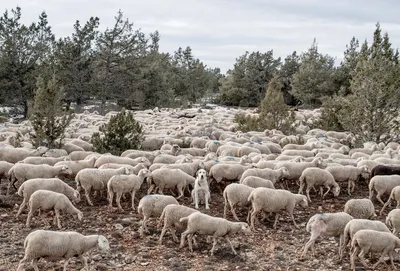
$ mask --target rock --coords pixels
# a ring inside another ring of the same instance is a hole
[[[98,261],[102,260],[102,256],[99,254],[95,254],[97,255],[92,256],[92,258],[94,261]]]
[[[126,264],[129,264],[135,261],[137,257],[134,257],[130,255],[126,255],[124,260]]]
[[[141,263],[140,264],[140,265],[145,266],[149,265],[151,263],[149,262],[143,262]]]
[[[115,224],[114,226],[116,230],[121,230],[125,227],[123,225],[119,224]]]
[[[121,239],[123,236],[121,231],[114,231],[116,232],[112,232],[111,235],[112,237],[117,239]]]

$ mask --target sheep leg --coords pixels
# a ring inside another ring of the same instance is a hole
[[[30,227],[30,224],[34,210],[31,209],[28,214],[26,223],[26,227]]]
[[[186,237],[190,234],[192,233],[188,230],[187,230],[185,231],[181,234],[181,238],[180,247],[178,248],[183,248],[184,246]]]
[[[358,246],[357,248],[356,246],[354,250],[351,254],[350,257],[350,261],[351,269],[354,270],[355,270],[355,258],[359,250]]]
[[[273,225],[273,229],[276,229],[276,227],[279,217],[279,213],[276,213],[275,218],[274,224]],[[296,223],[295,226],[297,227]],[[293,220],[294,222],[294,217]]]
[[[167,229],[167,225],[165,224],[161,232],[159,240],[159,244],[161,245],[162,243],[162,239],[165,234]]]
[[[89,269],[86,257],[85,258],[82,254],[80,257],[81,262],[82,261],[83,262],[85,270],[88,271],[89,271]]]
[[[298,194],[303,194],[303,191],[305,184],[303,180],[301,183],[300,181],[300,186],[298,192]]]
[[[327,185],[327,187],[326,185],[327,191],[323,194],[322,198],[323,198],[330,192],[331,188],[331,187]],[[321,187],[321,191],[323,191],[323,187]]]
[[[135,210],[134,202],[135,196],[136,191],[134,189],[131,193],[131,199],[132,197],[131,201],[132,200],[131,204],[132,210]]]
[[[227,241],[231,248],[234,255],[237,255],[237,252],[235,251],[233,246],[228,236],[225,236],[225,240]]]
[[[120,211],[123,211],[120,201],[121,201],[122,193],[117,193],[116,198],[116,202],[118,207]]]
[[[374,188],[373,188],[369,190],[369,199],[372,201],[374,193]]]
[[[193,248],[192,241],[193,234],[189,234],[187,238],[188,238],[188,246],[190,251],[193,252]]]
[[[170,228],[170,232],[172,236],[174,242],[179,243],[179,240],[177,236],[176,235],[176,230],[172,228]]]
[[[39,259],[34,259],[31,263],[31,265],[34,269],[35,271],[39,271],[39,269],[37,265]]]
[[[114,192],[110,190],[108,194],[109,206],[110,210],[111,209],[113,208],[112,203],[113,205]]]
[[[231,206],[231,212],[233,216],[236,221],[240,221],[237,216],[235,210],[235,204],[234,204],[232,205]]]
[[[147,192],[148,195],[152,192],[155,187],[155,184],[151,184]]]
[[[179,196],[175,199],[179,199],[184,196],[184,194],[183,189],[184,189],[183,185],[178,185],[177,188]]]
[[[387,206],[389,206],[391,203],[391,199],[389,196],[389,198],[382,208],[380,212],[380,215],[382,215],[384,210],[385,210]]]
[[[379,262],[377,262],[373,265],[372,269],[376,269],[376,268],[380,263],[384,261],[384,255],[385,257],[388,253],[389,252],[385,249],[382,253],[378,261]],[[389,254],[391,261],[392,259],[392,254],[391,253]],[[392,263],[393,265],[393,262]]]
[[[383,205],[386,204],[382,201],[381,197],[381,194],[382,193],[378,192],[376,197],[381,204]]]
[[[215,247],[217,243],[217,237],[215,236],[213,236],[213,245],[211,251],[210,252],[212,257],[215,249]]]
[[[359,255],[358,256],[360,260],[360,261],[363,265],[365,269],[368,269],[368,266],[365,261],[364,255],[367,253],[368,253],[369,249],[368,247],[368,249],[365,253],[363,248],[362,250],[361,248],[361,251]]]
[[[310,203],[311,201],[310,196],[309,191],[310,193],[311,188],[307,187],[306,191],[306,195],[309,201]]]
[[[324,232],[325,232],[327,227],[325,223],[322,225],[311,229],[311,235],[310,239],[306,244],[304,247],[303,253],[301,255],[302,260],[305,256],[309,248],[312,247],[314,251],[314,246],[315,242],[320,235]]]
[[[66,259],[64,263],[63,271],[67,271],[67,266],[69,262],[70,259]],[[88,270],[87,265],[87,261],[85,266],[86,270]]]
[[[89,190],[85,190],[85,196],[89,205],[92,206],[93,206],[93,204],[91,200],[90,199],[90,195],[91,189],[87,189]]]
[[[26,205],[27,200],[26,200],[24,196],[23,202],[22,202],[18,211],[16,215],[17,218],[20,214],[21,214],[23,210]]]
[[[290,217],[291,216],[294,226],[298,229],[299,229],[299,227],[296,223],[294,217],[293,212],[289,212]]]
[[[351,195],[351,190],[353,189],[351,189],[353,185],[353,181],[349,180],[348,181],[348,195]],[[355,187],[355,184],[354,185]]]
[[[251,214],[251,220],[250,218],[251,224],[250,228],[254,231],[256,231],[254,225],[255,218],[257,214],[259,211],[253,208],[253,210]]]
[[[57,225],[59,229],[61,229],[60,216],[60,210],[56,209],[55,210],[55,216],[57,221]]]

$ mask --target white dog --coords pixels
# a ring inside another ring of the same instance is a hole
[[[203,169],[199,169],[196,174],[195,185],[194,183],[194,188],[191,193],[195,206],[196,209],[199,209],[199,197],[204,198],[205,206],[206,204],[206,209],[209,209],[209,205],[210,193],[207,178],[207,174],[205,170]]]

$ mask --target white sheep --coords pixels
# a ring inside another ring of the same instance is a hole
[[[71,187],[61,180],[57,178],[37,178],[28,180],[21,185],[18,190],[17,194],[21,197],[23,197],[23,200],[16,215],[17,218],[21,214],[23,209],[29,201],[30,197],[35,191],[40,190],[49,190],[55,192],[61,193],[65,195],[72,201],[76,203],[80,202],[80,196],[79,192]]]
[[[306,193],[308,199],[311,203],[311,201],[309,193],[311,189],[315,186],[319,186],[320,190],[320,194],[322,198],[326,196],[332,188],[333,195],[336,197],[340,194],[340,189],[339,185],[335,182],[334,178],[331,173],[326,170],[315,167],[311,167],[304,170],[299,179],[300,183],[299,194],[303,193],[304,186],[307,184]],[[327,191],[323,194],[323,187],[327,187]]]
[[[171,196],[155,194],[150,195],[146,195],[139,201],[138,210],[138,214],[144,216],[139,231],[143,238],[145,230],[148,233],[147,222],[151,217],[160,217],[165,207],[170,204],[179,204],[175,198]]]
[[[39,164],[46,164],[52,166],[53,166],[58,162],[63,161],[67,161],[71,159],[67,156],[62,156],[64,157],[53,158],[55,157],[28,157],[21,161],[24,163],[29,164],[41,165]]]
[[[147,193],[150,194],[156,186],[160,194],[163,194],[163,188],[172,189],[178,189],[178,195],[177,199],[181,198],[184,194],[183,192],[184,188],[188,186],[189,184],[193,187],[194,186],[195,178],[191,176],[179,169],[160,168],[153,171],[147,179],[148,180],[149,188]]]
[[[399,209],[400,207],[400,186],[397,186],[393,188],[390,194],[389,198],[382,208],[380,212],[381,216],[386,207],[390,205],[392,200],[396,200],[397,203],[396,208]]]
[[[35,211],[39,210],[47,210],[54,209],[55,213],[55,220],[57,221],[57,225],[59,229],[61,228],[60,217],[60,212],[62,211],[70,214],[77,215],[78,219],[81,221],[83,217],[83,213],[76,208],[71,202],[68,197],[63,194],[47,190],[38,190],[33,192],[29,200],[29,211],[26,223],[26,226],[29,227],[30,226],[30,222]]]
[[[400,175],[378,175],[371,178],[369,185],[369,199],[372,200],[375,191],[377,192],[376,199],[383,205],[385,204],[384,203],[381,198],[382,195],[386,194],[390,194],[393,188],[400,185]]]
[[[180,219],[181,223],[187,222],[187,226],[186,230],[182,233],[181,238],[181,242],[180,247],[181,249],[184,245],[186,237],[188,237],[189,250],[193,251],[191,239],[196,234],[207,235],[213,237],[213,246],[210,252],[212,256],[213,255],[217,241],[217,238],[223,237],[227,241],[231,248],[234,255],[237,255],[229,238],[229,235],[236,234],[234,233],[242,232],[246,234],[250,232],[248,224],[244,222],[232,222],[227,220],[223,218],[210,216],[199,212],[194,212],[188,216]]]
[[[394,210],[390,211],[386,218],[386,224],[391,227],[392,227],[393,231],[393,234],[398,235],[396,234],[400,233],[400,209],[392,209]]]
[[[173,237],[174,242],[178,243],[179,241],[175,233],[177,228],[179,229],[184,228],[185,224],[179,221],[181,218],[186,217],[195,212],[198,212],[198,210],[186,206],[174,204],[170,204],[164,207],[162,214],[159,219],[158,227],[159,229],[164,221],[164,225],[159,239],[159,244],[161,244],[164,235],[168,229]]]
[[[0,183],[2,179],[9,179],[9,171],[14,165],[15,164],[4,161],[0,161]]]
[[[40,156],[44,154],[48,149],[49,148],[43,147],[38,147],[37,149],[33,150],[31,150],[23,148],[0,148],[0,161],[6,161],[10,163],[16,163],[23,160],[24,159],[29,156]]]
[[[76,232],[62,232],[39,230],[36,231],[32,232],[26,237],[24,242],[25,254],[23,258],[20,262],[17,271],[22,271],[25,264],[30,262],[35,271],[39,271],[37,264],[38,260],[42,258],[49,260],[64,259],[64,266],[63,270],[67,271],[67,266],[71,258],[75,257],[79,257],[84,264],[85,271],[90,271],[87,262],[87,258],[82,255],[97,247],[103,251],[109,250],[109,243],[105,236],[99,235],[91,235],[85,236]]]
[[[383,256],[389,256],[393,269],[396,269],[393,262],[393,257],[395,253],[395,249],[400,247],[400,239],[391,233],[372,230],[360,230],[353,236],[351,244],[352,252],[350,259],[351,265],[351,269],[355,271],[355,258],[357,254],[361,262],[366,269],[370,269],[369,268],[365,261],[364,256],[370,252],[381,252],[381,255],[379,259],[372,267],[374,270],[379,264],[385,260]]]
[[[204,165],[202,161],[197,160],[190,163],[171,164],[165,165],[164,167],[171,169],[180,169],[186,173],[191,176],[194,176],[199,169],[204,168]]]
[[[273,182],[269,180],[264,179],[259,177],[253,176],[248,176],[241,181],[241,183],[254,188],[261,187],[270,188],[274,189],[275,187]]]
[[[145,157],[141,157],[133,159],[132,158],[116,156],[112,155],[103,155],[99,157],[98,157],[95,163],[95,167],[97,168],[104,164],[108,163],[127,164],[133,166],[135,166],[140,163],[145,163],[147,167],[151,165],[150,161],[146,158]]]
[[[248,199],[251,193],[251,192],[255,189],[251,187],[244,184],[241,184],[233,183],[228,185],[227,185],[223,192],[224,202],[224,218],[226,218],[228,205],[229,202],[230,209],[233,216],[236,221],[240,221],[236,214],[235,209],[236,206],[241,207],[245,207],[250,205],[251,203]]]
[[[138,164],[135,166],[134,167],[130,165],[122,164],[110,163],[106,163],[108,164],[104,164],[98,168],[101,169],[117,169],[121,167],[122,166],[126,168],[132,172],[132,173],[137,175],[141,169],[147,169],[147,166],[143,163]]]
[[[211,167],[209,175],[212,181],[213,179],[218,183],[219,183],[223,180],[233,181],[241,179],[242,175],[247,169],[252,168],[252,166],[246,166],[239,164],[217,164]]]
[[[240,181],[241,183],[246,177],[250,176],[254,176],[269,180],[274,184],[278,181],[280,181],[289,176],[289,172],[287,168],[283,167],[281,167],[281,168],[273,170],[268,168],[264,169],[260,169],[256,168],[248,169],[242,174]]]
[[[75,178],[79,171],[86,168],[94,168],[95,163],[97,158],[93,157],[87,160],[67,161],[56,162],[55,166],[60,166],[64,165],[71,169],[72,173],[68,176],[67,177],[71,178]]]
[[[304,259],[309,248],[311,247],[313,256],[315,253],[315,242],[319,236],[329,236],[340,237],[339,248],[339,253],[343,242],[344,229],[346,225],[353,217],[348,214],[344,212],[338,212],[336,213],[328,213],[316,214],[311,217],[308,222],[306,226],[306,231],[311,233],[310,239],[305,245],[302,253],[300,258]]]
[[[146,177],[150,176],[150,173],[148,169],[141,169],[137,175],[134,174],[130,175],[116,175],[110,178],[107,184],[109,207],[112,208],[114,193],[116,193],[116,202],[118,207],[121,211],[123,210],[120,203],[121,197],[124,193],[131,193],[131,209],[135,210],[134,204],[135,194],[140,188],[143,182]]]
[[[367,199],[351,199],[346,202],[344,207],[344,211],[356,219],[371,219],[375,217],[376,217],[375,210],[374,206],[371,200]]]
[[[97,191],[101,191],[106,189],[108,180],[115,175],[124,174],[130,174],[132,173],[128,168],[122,167],[118,169],[104,169],[86,168],[79,171],[75,178],[77,190],[81,192],[82,188],[85,190],[85,196],[89,205],[94,206],[90,199],[90,194],[91,190]]]
[[[277,190],[263,187],[259,187],[254,189],[249,196],[248,201],[251,201],[252,206],[251,219],[251,228],[255,231],[254,222],[257,214],[262,211],[266,213],[275,213],[275,221],[273,227],[275,230],[279,217],[280,213],[284,210],[288,213],[292,220],[296,228],[298,228],[294,218],[293,212],[296,205],[300,205],[302,207],[307,207],[308,205],[307,199],[305,195],[294,194],[286,190]]]
[[[310,162],[282,162],[278,163],[275,167],[275,169],[278,169],[282,167],[286,167],[289,171],[289,176],[286,177],[286,179],[293,180],[298,180],[305,169],[311,167],[326,168],[326,163],[322,160],[324,159],[317,157],[319,158],[315,158]]]
[[[329,166],[325,169],[332,174],[336,182],[343,182],[348,181],[348,194],[351,195],[351,194],[354,190],[356,181],[357,181],[362,177],[366,180],[369,176],[369,171],[367,166],[356,167],[350,166]]]
[[[347,223],[344,230],[343,243],[340,249],[340,260],[344,259],[343,258],[343,254],[345,250],[347,245],[352,239],[355,233],[359,231],[360,230],[367,229],[384,232],[389,232],[390,234],[390,231],[384,223],[380,221],[376,221],[367,219],[353,219]]]

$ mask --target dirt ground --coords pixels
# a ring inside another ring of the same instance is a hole
[[[342,264],[338,263],[338,240],[334,238],[320,238],[316,245],[316,254],[314,258],[309,254],[306,260],[299,260],[302,247],[309,238],[309,234],[305,231],[305,226],[309,218],[317,212],[332,212],[341,211],[349,197],[346,193],[346,187],[343,183],[341,195],[334,199],[330,193],[324,201],[315,194],[311,195],[313,201],[308,208],[304,209],[299,207],[295,208],[295,218],[301,229],[294,227],[289,217],[284,213],[279,220],[277,230],[272,229],[273,219],[257,225],[258,232],[247,235],[235,235],[232,239],[238,255],[234,257],[228,244],[222,239],[218,244],[213,257],[208,254],[212,244],[206,242],[205,238],[198,238],[199,243],[192,253],[186,248],[179,250],[177,244],[173,242],[170,233],[166,234],[161,247],[157,242],[160,232],[156,227],[155,219],[148,224],[151,231],[144,239],[140,238],[137,232],[141,217],[134,211],[128,209],[130,198],[123,202],[124,212],[114,211],[110,212],[107,208],[107,202],[98,198],[94,201],[95,207],[88,206],[84,199],[78,204],[78,208],[84,212],[84,218],[82,222],[69,215],[62,215],[62,231],[72,230],[85,234],[103,234],[109,239],[111,250],[105,254],[100,254],[97,250],[92,253],[92,259],[89,264],[90,270],[172,270],[176,271],[193,270],[349,270],[349,261],[348,252]],[[26,211],[17,219],[15,215],[22,200],[19,196],[14,194],[8,197],[2,196],[0,200],[0,270],[15,270],[24,254],[23,243],[26,236],[32,231],[38,229],[46,229],[57,230],[53,225],[49,227],[37,217],[33,219],[31,228],[25,228]],[[223,196],[217,193],[211,193],[210,215],[223,216]],[[42,260],[38,262],[40,270],[62,270],[62,262],[46,262]],[[368,189],[365,183],[359,183],[352,198],[362,198],[368,196]],[[70,261],[68,270],[81,270],[84,266],[78,259]],[[136,205],[147,189],[145,183],[137,197]],[[242,208],[238,213],[239,218],[245,221],[247,212]],[[180,203],[192,207],[190,199],[186,196]],[[378,270],[391,270],[389,265],[381,264]],[[0,187],[1,195],[5,194],[6,183],[3,182]],[[290,185],[290,189],[293,193],[299,188],[295,185]],[[378,211],[381,207],[379,203],[374,203]],[[377,219],[384,221],[385,216],[378,216]],[[233,219],[230,213],[228,219]],[[48,219],[53,219],[49,213]],[[377,261],[377,256],[372,261]]]

